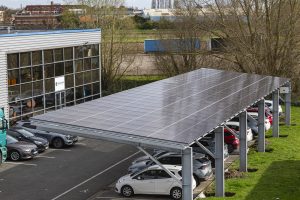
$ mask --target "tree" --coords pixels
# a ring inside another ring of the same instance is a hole
[[[134,24],[132,18],[126,16],[127,12],[126,8],[121,6],[125,3],[123,0],[81,0],[77,2],[86,6],[86,17],[90,19],[84,23],[87,28],[101,28],[102,35],[101,48],[101,59],[102,81],[102,90],[107,94],[113,93],[117,84],[122,77],[131,65],[132,65],[136,56],[132,53],[135,47],[134,45],[129,45],[129,41],[127,35],[129,30],[134,29]]]
[[[77,15],[72,12],[68,11],[64,11],[62,15],[59,20],[60,20],[61,24],[62,27],[65,28],[70,28],[75,29],[73,28],[78,28],[82,25],[80,23],[79,16]]]

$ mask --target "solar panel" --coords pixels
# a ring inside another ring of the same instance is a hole
[[[56,124],[55,129],[58,130],[65,125],[69,127],[73,126],[93,129],[94,130],[109,131],[122,134],[125,137],[137,136],[137,141],[140,138],[174,142],[180,143],[188,146],[196,139],[201,137],[235,115],[261,98],[269,94],[290,80],[283,78],[210,69],[204,68],[174,77],[166,79],[142,86],[78,105],[36,116],[32,118],[35,123],[44,122],[54,125]],[[84,135],[88,137],[92,133],[86,132]]]

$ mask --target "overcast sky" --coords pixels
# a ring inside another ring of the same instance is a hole
[[[23,7],[27,5],[34,4],[50,4],[51,0],[0,0],[0,5],[4,5],[10,8],[20,8],[22,4]],[[151,6],[151,0],[125,0],[127,6],[133,7],[144,8],[150,8]],[[60,3],[63,4],[64,2],[68,2],[71,0],[53,0],[55,4],[56,3]]]

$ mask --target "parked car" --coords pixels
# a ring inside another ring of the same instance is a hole
[[[19,141],[13,137],[9,135],[7,135],[7,141],[8,159],[15,161],[26,159],[29,159],[35,157],[37,154],[38,156],[38,149],[36,145],[27,142],[21,141]]]
[[[76,136],[69,135],[65,135],[58,133],[51,132],[39,130],[36,126],[32,125],[30,121],[19,121],[18,123],[17,121],[16,127],[19,127],[29,131],[35,135],[35,136],[42,137],[48,140],[49,144],[55,148],[62,148],[65,146],[69,146],[73,145],[78,141],[78,137]]]
[[[224,143],[226,143],[228,147],[228,153],[230,154],[234,151],[239,149],[239,138],[238,138],[228,130],[229,129],[224,128]],[[215,138],[215,134],[216,133],[212,132],[208,134],[203,138]]]
[[[269,108],[267,107],[265,107],[265,116],[269,121],[272,126],[273,117],[271,113]],[[252,108],[248,108],[247,111],[248,112],[257,112],[258,114],[258,107],[250,107]]]
[[[194,153],[193,156],[193,174],[194,174],[197,185],[203,180],[206,180],[211,177],[213,172],[212,171],[211,162],[204,154]],[[154,157],[162,164],[173,165],[177,165],[181,166],[182,164],[182,155],[177,153],[170,152],[166,152],[158,157]],[[130,173],[134,173],[143,169],[147,168],[148,166],[155,165],[155,162],[149,159],[148,159],[131,165],[128,169],[129,174]]]
[[[132,160],[132,165],[136,164],[136,163],[148,160],[150,160],[150,157],[146,155],[144,156],[143,156],[136,158],[133,162]],[[167,151],[154,149],[152,155],[152,156],[156,158],[157,157],[159,157],[164,154],[168,152]]]
[[[170,195],[174,199],[182,199],[182,184],[176,180],[172,177],[158,165],[153,165],[135,173],[129,174],[122,177],[118,180],[115,187],[115,191],[121,194],[126,197],[129,197],[135,194],[143,194],[166,195]],[[180,166],[168,165],[164,165],[165,169],[166,168],[172,173],[180,180],[182,179],[181,174],[182,167]],[[193,190],[196,186],[196,182],[193,178],[192,185]]]
[[[265,104],[269,107],[270,110],[273,114],[273,101],[271,100],[265,100]],[[281,115],[283,111],[281,105],[279,105],[278,109],[279,115]]]
[[[49,148],[49,142],[45,139],[44,138],[35,136],[34,134],[22,128],[12,127],[14,128],[10,128],[7,132],[7,134],[15,138],[20,141],[23,141],[35,144],[38,148],[38,152],[40,153],[45,151],[45,150]]]
[[[270,122],[268,118],[265,118],[265,129],[266,131],[270,129],[271,127],[271,126]],[[258,113],[256,112],[248,112],[248,114],[252,117],[257,121],[258,121]]]
[[[240,126],[239,122],[229,121],[227,123],[226,121],[226,126],[227,126],[232,129],[236,131],[236,132],[239,137],[239,131],[240,129],[239,124]],[[253,139],[253,135],[252,131],[250,127],[247,127],[247,141],[252,141]]]
[[[214,138],[213,138],[203,137],[205,138],[200,138],[202,139],[198,141],[211,152],[214,154],[215,154],[215,143]],[[206,154],[211,161],[213,168],[215,165],[215,159],[208,154],[200,147],[195,143],[190,146],[193,148],[193,152],[198,153]],[[228,146],[225,142],[224,144],[224,160],[225,160],[229,157]]]
[[[258,124],[256,119],[252,120],[249,119],[249,116],[247,119],[247,125],[251,128],[253,135],[258,135]],[[239,117],[235,117],[230,120],[230,121],[237,122],[239,122]]]

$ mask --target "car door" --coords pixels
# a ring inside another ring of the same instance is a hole
[[[134,190],[136,194],[155,194],[155,180],[154,182],[155,174],[155,170],[147,170],[133,177],[131,186]]]
[[[161,169],[160,170],[156,170],[155,185],[155,194],[170,194],[170,190],[175,180],[165,171]]]

